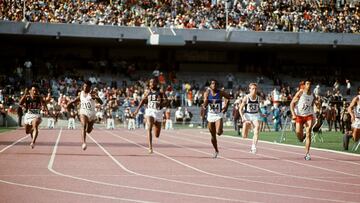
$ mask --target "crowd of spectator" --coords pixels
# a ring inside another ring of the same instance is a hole
[[[360,1],[356,0],[250,0],[240,1],[236,0],[229,4],[226,9],[224,1],[210,0],[144,0],[140,1],[132,0],[26,0],[24,10],[23,0],[0,0],[0,20],[40,22],[45,23],[66,23],[100,25],[129,26],[147,26],[160,27],[210,29],[226,29],[226,10],[229,16],[228,26],[234,29],[242,30],[263,31],[315,32],[360,33]]]

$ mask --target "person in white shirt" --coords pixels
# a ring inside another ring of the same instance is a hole
[[[257,150],[257,144],[259,135],[260,127],[261,114],[260,113],[260,98],[257,94],[257,91],[258,87],[256,83],[250,83],[249,85],[249,89],[250,93],[243,98],[239,108],[240,115],[243,123],[242,134],[243,138],[247,138],[249,133],[250,128],[253,128],[254,132],[254,135],[252,141],[252,145],[250,151],[251,153],[256,154]]]
[[[184,114],[181,107],[178,107],[177,111],[175,113],[175,118],[176,122],[181,122],[182,123],[184,118]]]
[[[350,81],[347,79],[346,82],[346,94],[349,95],[350,95],[351,85]]]
[[[93,131],[93,126],[96,120],[95,101],[96,101],[101,104],[103,103],[101,99],[99,97],[97,92],[93,91],[91,91],[91,87],[92,83],[90,81],[86,81],[83,85],[83,89],[77,97],[77,98],[67,104],[68,108],[77,103],[80,102],[80,110],[79,114],[80,116],[80,120],[83,126],[82,133],[82,150],[86,150],[87,146],[86,141],[86,133],[91,133],[92,129]],[[70,111],[70,109],[67,110]]]
[[[315,96],[311,91],[311,80],[306,80],[304,84],[301,83],[300,89],[295,95],[292,100],[290,104],[290,108],[293,120],[295,120],[296,126],[296,134],[298,138],[301,142],[306,138],[305,148],[306,154],[304,158],[306,160],[311,160],[310,154],[311,136],[312,128],[314,124],[315,120],[314,112],[314,108],[316,100],[315,101]],[[304,136],[303,129],[304,125],[306,130],[306,134]]]

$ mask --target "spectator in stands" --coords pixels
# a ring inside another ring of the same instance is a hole
[[[18,126],[21,127],[22,127],[22,122],[23,112],[23,108],[20,106],[18,106],[17,109],[18,122]]]
[[[351,85],[350,80],[346,79],[346,95],[350,95],[351,91]]]
[[[272,110],[273,115],[273,119],[274,129],[276,132],[279,131],[282,126],[281,125],[281,110],[278,105],[277,103],[276,106],[275,104]]]
[[[227,79],[227,83],[228,81],[227,87],[228,89],[232,89],[233,87],[233,82],[234,78],[233,74],[229,73],[226,77]]]
[[[232,114],[233,120],[234,130],[239,133],[240,132],[238,128],[239,128],[239,127],[238,123],[240,118],[240,114],[239,110],[240,100],[236,100],[234,103]]]
[[[193,116],[193,114],[187,109],[189,108],[185,108],[184,113],[184,117],[185,123],[187,126],[190,122]]]
[[[5,106],[3,102],[0,102],[0,113],[2,117],[2,122],[3,120],[2,126],[6,126],[6,122],[7,112],[5,108]]]
[[[165,115],[165,119],[166,121],[165,126],[165,130],[172,130],[173,128],[173,124],[171,118],[171,110],[170,108],[166,108]]]
[[[75,124],[75,119],[76,115],[75,111],[71,110],[69,114],[68,123],[68,129],[76,129]]]
[[[175,119],[176,123],[182,123],[184,120],[184,114],[182,110],[182,107],[178,107],[177,111],[175,113]]]
[[[129,26],[147,26],[181,28],[214,29],[225,29],[226,21],[224,10],[224,2],[213,3],[217,1],[212,0],[210,5],[208,1],[195,1],[190,3],[185,1],[180,1],[175,4],[168,2],[151,2],[152,7],[144,6],[142,2],[130,3],[126,1],[115,0],[111,3],[107,1],[58,1],[56,7],[46,1],[45,3],[37,4],[32,1],[26,1],[25,5],[26,7],[25,19],[31,22],[54,23],[66,23],[100,25]],[[235,1],[232,10],[229,14],[230,21],[229,26],[235,29],[242,30],[265,31],[311,32],[334,32],[359,33],[360,27],[358,22],[359,10],[359,1],[353,1],[342,4],[338,4],[334,10],[330,3],[321,3],[317,1],[290,1],[282,2],[278,0],[269,3],[266,1],[252,1]],[[20,21],[23,19],[22,10],[22,3],[20,4],[15,1],[5,1],[0,10],[5,15],[0,15],[0,20]],[[146,12],[148,15],[138,15]],[[118,12],[120,10],[125,12]]]
[[[313,92],[315,95],[316,96],[320,96],[321,91],[320,90],[320,85],[319,84],[314,88]]]
[[[203,108],[200,108],[201,125],[201,128],[206,128],[207,124],[208,126],[207,117],[207,109]]]
[[[137,114],[135,118],[136,118],[136,128],[140,128],[141,125],[144,125],[144,118],[145,108],[143,107],[141,107],[138,114]]]
[[[270,133],[270,127],[268,122],[269,110],[268,112],[267,107],[268,106],[264,105],[264,101],[263,100],[260,104],[260,109],[261,117],[260,130],[261,132],[265,131],[266,127]]]

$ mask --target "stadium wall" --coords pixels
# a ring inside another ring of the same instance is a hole
[[[142,27],[97,26],[93,25],[63,24],[36,23],[24,22],[18,22],[0,21],[0,35],[18,35],[22,36],[26,35],[54,37],[56,38],[67,37],[94,38],[103,39],[115,39],[119,41],[126,40],[136,40],[145,41],[149,40],[151,35],[157,34],[160,35],[181,36],[184,41],[191,44],[200,43],[217,43],[240,44],[257,44],[261,45],[265,44],[282,45],[321,45],[344,46],[360,46],[360,35],[343,33],[303,33],[281,32],[259,32],[247,31],[225,30],[209,30],[187,29],[156,28]],[[165,41],[164,44],[160,40],[159,45],[167,45]]]

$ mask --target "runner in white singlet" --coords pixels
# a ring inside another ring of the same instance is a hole
[[[87,147],[86,142],[86,133],[91,133],[96,118],[95,113],[96,115],[95,108],[95,99],[98,103],[102,104],[103,103],[101,99],[99,97],[97,92],[93,91],[91,91],[91,87],[92,83],[90,81],[86,81],[83,85],[83,89],[80,93],[78,97],[72,101],[67,105],[68,111],[69,113],[70,111],[70,107],[79,102],[80,102],[80,113],[79,111],[80,118],[80,122],[81,122],[83,127],[82,132],[82,150],[86,150]]]

